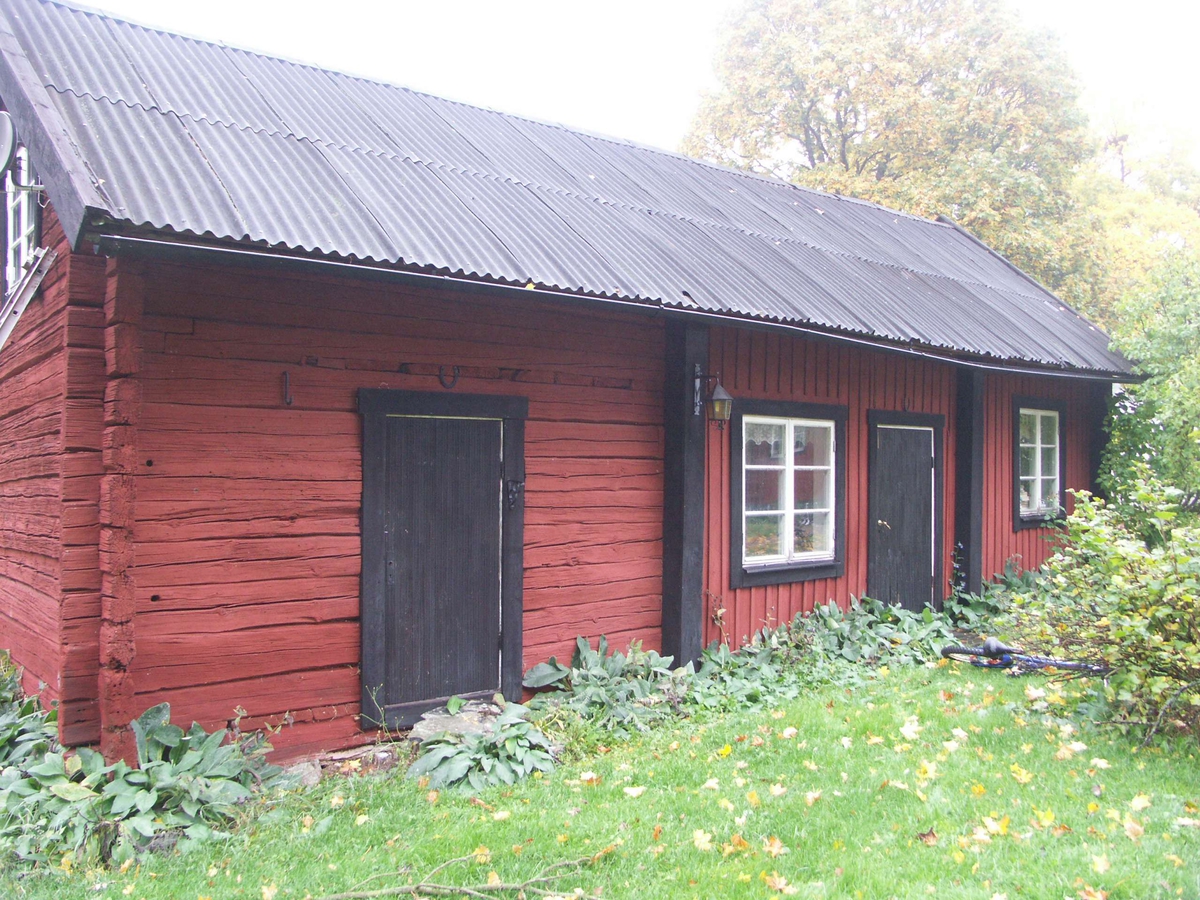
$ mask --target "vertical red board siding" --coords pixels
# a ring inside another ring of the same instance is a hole
[[[103,259],[73,254],[51,206],[42,212],[42,243],[59,254],[0,354],[0,646],[24,672],[24,689],[42,692],[43,702],[58,702],[61,738],[67,743],[89,742],[98,736],[96,671],[98,622],[97,491],[99,464],[99,408],[103,392],[103,347],[95,311],[103,299]]]
[[[361,425],[355,394],[362,387],[444,392],[438,373],[460,370],[455,392],[527,395],[524,584],[524,666],[570,653],[576,636],[607,634],[616,647],[637,640],[660,646],[664,339],[660,322],[644,317],[529,300],[322,279],[290,279],[241,271],[161,264],[146,271],[136,498],[136,688],[139,707],[169,699],[179,720],[218,724],[245,709],[243,727],[291,722],[271,740],[289,756],[359,741]],[[294,404],[283,404],[283,372],[287,371]]]
[[[1064,434],[1066,446],[1065,475],[1068,512],[1074,508],[1074,498],[1068,491],[1091,489],[1093,444],[1097,438],[1096,419],[1103,415],[1100,392],[1108,387],[1079,380],[1007,374],[989,373],[986,380],[985,401],[983,564],[982,573],[986,581],[1003,572],[1010,559],[1021,569],[1036,569],[1053,553],[1057,531],[1051,528],[1014,529],[1013,492],[1014,467],[1013,454],[1013,398],[1017,396],[1061,401],[1068,403]]]
[[[736,400],[753,398],[845,405],[848,410],[846,458],[847,490],[845,573],[842,577],[734,590],[730,588],[730,450],[731,432],[709,425],[707,451],[704,586],[705,641],[726,639],[738,645],[766,625],[777,625],[831,600],[845,605],[851,596],[863,596],[867,582],[867,508],[868,410],[891,410],[937,414],[945,417],[943,457],[944,498],[943,529],[944,586],[950,583],[954,527],[954,420],[956,379],[952,365],[787,335],[777,336],[738,328],[714,328],[711,332],[709,366]],[[723,608],[722,628],[713,621],[715,612]]]

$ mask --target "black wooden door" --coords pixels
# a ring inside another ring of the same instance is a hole
[[[403,728],[450,697],[489,696],[500,690],[519,699],[521,542],[523,477],[523,399],[518,419],[496,414],[496,399],[364,391],[359,403],[364,412],[363,589],[363,712],[365,720]]]
[[[936,536],[938,529],[936,511],[937,487],[937,449],[938,429],[931,427],[873,422],[870,426],[868,595],[878,600],[918,611],[935,601]]]
[[[385,688],[390,708],[405,707],[432,699],[499,691],[500,553],[502,485],[502,423],[498,420],[391,417],[387,421],[387,528],[384,545],[387,658]]]

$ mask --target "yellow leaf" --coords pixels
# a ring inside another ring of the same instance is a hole
[[[345,801],[343,797],[339,795],[335,795],[330,798],[330,806],[333,808],[338,808],[344,805]]]
[[[853,739],[848,736],[843,736],[840,740],[841,745],[846,749],[850,749],[853,744]]]
[[[490,849],[483,845],[479,845],[473,852],[476,864],[485,864],[491,860],[491,854]]]
[[[761,805],[761,801],[756,791],[752,790],[746,794],[746,799],[752,807],[758,807]]]
[[[668,746],[668,750],[672,752],[677,751],[680,745],[678,741],[672,741]]]
[[[822,790],[816,790],[805,793],[805,802],[810,807],[822,797]]]
[[[932,780],[937,778],[937,766],[936,762],[930,761],[922,761],[918,767],[916,775],[919,780]]]
[[[507,810],[499,810],[494,812],[492,818],[496,821],[502,821],[508,819],[511,815],[511,811]]]
[[[1151,806],[1151,800],[1146,794],[1138,794],[1131,800],[1130,805],[1135,812],[1138,812],[1148,808]]]
[[[763,845],[763,850],[773,858],[777,857],[788,852],[788,848],[783,845],[779,838],[774,835],[769,838],[764,838]]]
[[[1184,860],[1175,854],[1165,853],[1163,858],[1173,863],[1176,868],[1184,866]]]
[[[73,854],[63,854],[59,867],[65,872],[69,874],[72,870],[74,861]]]
[[[1044,810],[1040,810],[1036,807],[1032,807],[1035,817],[1033,823],[1035,827],[1041,829],[1050,827],[1054,823],[1055,815],[1052,810],[1048,809]]]
[[[1131,818],[1126,818],[1123,824],[1125,833],[1129,839],[1135,842],[1139,841],[1144,833],[1144,827],[1138,822]]]
[[[723,809],[727,811],[733,811],[735,807],[731,801],[726,798],[720,798],[718,805]]]
[[[624,794],[631,798],[636,798],[641,796],[646,790],[645,786],[631,786],[623,788]]]
[[[1082,888],[1078,891],[1078,897],[1082,900],[1107,900],[1108,896],[1107,892],[1101,889],[1097,889],[1089,885],[1084,884]]]
[[[1092,866],[1095,872],[1102,874],[1106,873],[1112,867],[1106,855],[1101,855],[1099,856],[1092,856]]]
[[[977,797],[981,797],[987,793],[987,789],[980,783],[977,783],[972,786],[971,791],[972,794]]]
[[[487,878],[487,884],[490,886],[496,886],[502,883],[500,878],[497,872],[493,870],[494,871],[489,871]]]
[[[798,889],[794,886],[789,884],[786,878],[780,875],[776,872],[772,872],[769,876],[764,872],[760,877],[771,890],[778,891],[786,895],[791,895],[797,893]]]
[[[1033,774],[1023,769],[1018,763],[1013,763],[1010,768],[1011,773],[1014,779],[1020,784],[1024,785],[1033,780]]]
[[[954,740],[944,741],[943,746],[947,752],[952,753],[956,752],[960,748],[960,744]]]
[[[700,829],[696,829],[693,833],[693,844],[698,851],[707,852],[713,850],[712,838],[711,834]]]
[[[717,755],[722,758],[728,757],[732,752],[732,746],[727,743],[717,751]]]
[[[712,778],[705,782],[702,787],[707,790],[712,790],[714,791],[719,790],[719,780],[716,778]]]
[[[809,759],[805,759],[802,763],[806,769],[811,771],[815,771],[819,770],[819,766]]]
[[[782,796],[787,792],[787,788],[778,783],[770,785],[769,791],[772,797],[777,797]]]
[[[650,852],[657,856],[664,852],[666,848],[664,844],[656,844],[648,848],[648,852]]]
[[[796,728],[789,726],[784,729],[780,734],[780,738],[785,739],[793,739],[798,733]]]
[[[274,899],[279,889],[273,881],[270,885],[263,885],[261,889],[262,900],[274,900]]]
[[[900,732],[907,741],[916,741],[923,728],[919,723],[918,717],[914,715],[907,718],[905,724],[900,728]]]
[[[1090,761],[1090,765],[1095,768],[1103,770],[1111,767],[1109,762],[1105,759],[1101,758],[1094,758]]]
[[[582,784],[594,787],[599,785],[602,781],[601,777],[594,772],[590,771],[587,771],[580,774],[579,779]]]
[[[1008,815],[1004,817],[998,821],[991,817],[984,817],[983,822],[989,834],[994,835],[1007,835],[1010,822]]]
[[[885,739],[881,736],[875,735],[869,735],[867,739],[867,745],[875,745],[883,743]]]
[[[1087,807],[1087,811],[1089,815],[1093,815],[1100,810],[1100,806],[1093,801],[1088,803]]]
[[[355,826],[361,826],[366,823],[369,819],[369,815],[365,814],[359,814],[355,820]]]
[[[558,843],[563,844],[567,843],[570,839],[568,834],[563,833],[558,835],[556,839]]]
[[[1174,820],[1176,825],[1184,827],[1200,827],[1200,819],[1185,817],[1178,817]]]
[[[957,864],[962,864],[966,858],[964,853],[960,850],[955,849],[952,854],[952,857]]]

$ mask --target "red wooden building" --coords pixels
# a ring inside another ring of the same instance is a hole
[[[600,633],[691,659],[712,638],[737,640],[821,603],[866,594],[915,607],[945,597],[956,543],[973,586],[1014,558],[1031,567],[1046,557],[1050,523],[1093,478],[1109,386],[1130,373],[1103,333],[951,222],[934,222],[684,158],[130,24],[49,0],[0,0],[0,96],[23,147],[7,178],[6,282],[0,346],[0,643],[60,707],[63,741],[124,752],[129,721],[150,704],[169,699],[178,717],[218,724],[243,709],[250,724],[287,724],[274,741],[288,756],[355,743],[380,718],[399,725],[451,694],[519,690],[522,669]],[[702,404],[718,383],[733,398],[730,422],[710,423]]]

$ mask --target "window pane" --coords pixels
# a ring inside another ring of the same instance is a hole
[[[1042,483],[1041,508],[1047,510],[1057,510],[1059,505],[1058,478],[1043,478]]]
[[[759,557],[779,556],[782,552],[781,543],[781,532],[782,516],[747,516],[745,520],[745,556],[747,560]]]
[[[1020,412],[1020,443],[1025,444],[1031,444],[1036,443],[1037,431],[1037,415],[1032,413]]]
[[[830,513],[820,513],[796,514],[794,525],[794,545],[796,553],[831,553],[833,544],[832,519]]]
[[[780,470],[747,470],[745,481],[745,507],[746,511],[779,510],[784,508],[783,499],[784,471]]]
[[[832,428],[828,426],[798,425],[794,428],[794,464],[800,466],[826,466],[830,464],[832,445]]]
[[[831,481],[829,470],[797,470],[794,474],[794,508],[801,509],[822,508],[827,509],[831,507],[830,485]]]
[[[1041,444],[1048,445],[1056,446],[1058,441],[1058,418],[1056,414],[1044,414],[1040,417],[1041,423]]]
[[[1020,454],[1019,475],[1022,477],[1031,477],[1035,475],[1036,451],[1035,447],[1020,447]]]
[[[1036,510],[1035,500],[1036,490],[1035,479],[1020,479],[1020,507],[1023,512],[1032,512]]]
[[[1058,452],[1056,447],[1051,446],[1049,447],[1043,447],[1041,451],[1041,474],[1044,476],[1053,476],[1058,474]],[[1023,470],[1021,475],[1033,473],[1027,473]]]
[[[783,424],[772,424],[749,422],[745,424],[745,465],[782,465],[784,461],[783,447],[785,428]]]

